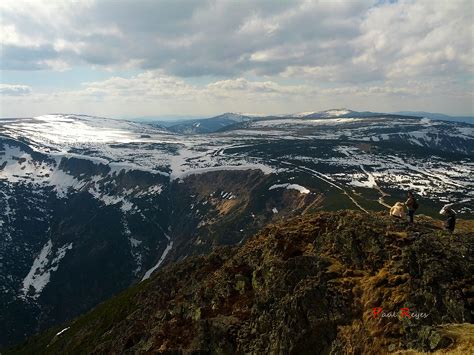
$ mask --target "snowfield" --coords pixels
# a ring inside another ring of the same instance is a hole
[[[204,135],[186,135],[174,134],[160,128],[133,122],[78,115],[45,115],[30,119],[2,120],[0,124],[0,134],[15,139],[26,140],[30,148],[51,158],[40,162],[29,153],[9,143],[0,143],[1,161],[0,180],[13,184],[27,184],[52,187],[59,197],[66,197],[70,191],[86,190],[106,205],[120,204],[124,212],[133,211],[133,205],[129,199],[142,191],[126,191],[112,196],[101,190],[104,180],[123,172],[139,170],[168,177],[172,180],[216,170],[233,170],[258,169],[267,174],[283,172],[286,168],[280,161],[261,154],[239,154],[239,150],[266,142],[333,140],[345,140],[371,143],[392,142],[420,148],[435,149],[440,147],[466,154],[474,147],[474,126],[466,124],[451,124],[423,119],[372,117],[347,117],[354,112],[346,109],[336,109],[323,112],[312,112],[268,119],[247,120],[251,117],[229,113],[221,116],[235,119],[243,124],[228,131]],[[317,157],[317,161],[343,169],[344,177],[337,171],[326,175],[329,179],[357,187],[378,189],[380,184],[396,184],[404,189],[412,189],[424,196],[437,196],[452,189],[462,189],[468,196],[472,196],[473,186],[472,180],[467,177],[473,173],[473,161],[469,158],[461,165],[450,166],[450,163],[433,156],[422,158],[410,163],[411,157],[400,155],[381,155],[374,151],[364,151],[354,146],[348,147],[336,143],[333,148],[334,154],[325,158]],[[70,158],[84,159],[109,168],[108,173],[94,176],[85,181],[61,169],[61,160]],[[287,157],[305,164],[316,161],[314,156],[291,155]]]

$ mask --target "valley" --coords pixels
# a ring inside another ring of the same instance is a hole
[[[179,129],[106,118],[61,114],[0,120],[0,289],[1,317],[0,346],[11,345],[34,333],[73,318],[130,286],[149,278],[153,272],[170,263],[210,252],[219,246],[239,245],[270,223],[313,212],[352,209],[371,214],[404,199],[408,190],[414,190],[421,204],[419,213],[434,217],[445,203],[455,203],[460,219],[473,219],[474,180],[474,128],[470,124],[428,120],[420,117],[356,112],[348,110],[332,110],[291,117],[258,117],[229,114],[207,119],[205,132],[196,131],[196,121],[181,125]]]

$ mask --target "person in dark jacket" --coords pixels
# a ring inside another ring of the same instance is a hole
[[[408,210],[408,212],[409,222],[412,223],[414,222],[414,214],[418,207],[418,203],[414,195],[410,190],[408,193],[408,198],[405,204]]]
[[[456,212],[449,206],[451,205],[447,205],[441,209],[440,213],[445,216],[446,216],[446,220],[444,222],[444,228],[452,233],[454,232],[454,228],[456,227]]]

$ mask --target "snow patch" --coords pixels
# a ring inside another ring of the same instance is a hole
[[[261,170],[265,174],[270,174],[276,171],[272,168],[263,164],[249,163],[250,164],[236,165],[226,165],[218,166],[203,168],[198,168],[189,170],[182,173],[179,177],[180,179],[192,175],[196,175],[216,171],[244,170]]]
[[[67,327],[61,330],[61,331],[56,334],[56,336],[59,336],[65,332],[69,329],[71,328],[69,327]]]
[[[21,297],[23,298],[30,297],[37,300],[45,286],[49,283],[51,274],[57,270],[60,262],[66,254],[67,250],[71,250],[73,244],[71,243],[65,245],[53,252],[53,246],[51,238],[43,247],[39,254],[35,259],[31,268],[28,274],[23,281],[23,286],[20,292],[22,293]],[[29,293],[33,291],[33,294]]]
[[[283,188],[289,190],[295,190],[299,192],[301,193],[299,194],[309,194],[310,192],[310,190],[298,184],[285,183],[283,184],[277,184],[273,185],[268,189],[271,190]]]
[[[149,278],[154,271],[161,266],[161,265],[165,259],[172,247],[173,243],[171,240],[169,243],[163,252],[163,253],[160,258],[156,265],[155,265],[146,272],[142,279],[142,281],[143,281]]]

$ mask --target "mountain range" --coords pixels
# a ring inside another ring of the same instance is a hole
[[[416,116],[425,117],[430,119],[448,121],[459,122],[463,122],[467,123],[474,124],[474,117],[472,116],[452,116],[443,114],[426,112],[422,111],[398,111],[400,112],[395,112],[395,114],[407,115],[412,116]]]
[[[470,123],[474,125],[474,117],[464,116],[451,116],[442,114],[418,111],[401,111],[388,114],[372,112],[359,112],[343,108],[322,111],[302,112],[290,114],[271,115],[228,112],[220,115],[209,118],[200,118],[198,117],[189,119],[184,116],[179,119],[173,118],[165,120],[161,118],[156,118],[150,117],[131,119],[137,122],[152,124],[158,127],[165,127],[174,132],[186,134],[207,133],[215,132],[239,122],[280,117],[309,118],[340,117],[363,117],[388,115],[417,117],[435,120]]]
[[[72,319],[131,286],[144,284],[165,266],[211,253],[218,247],[240,245],[271,223],[317,212],[350,209],[370,214],[382,211],[397,201],[403,201],[408,190],[416,192],[422,214],[435,216],[444,204],[453,202],[461,220],[473,218],[473,180],[474,126],[466,123],[439,121],[421,117],[338,109],[321,112],[267,117],[229,113],[208,119],[191,121],[168,127],[159,125],[72,114],[54,114],[28,118],[8,118],[0,120],[0,317],[0,347],[15,344],[34,334]]]

